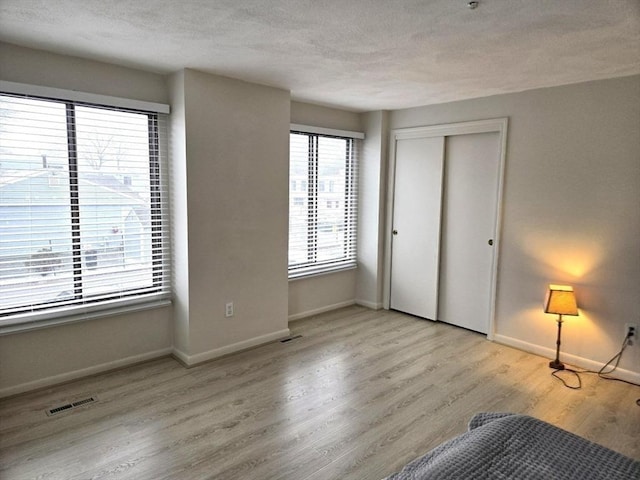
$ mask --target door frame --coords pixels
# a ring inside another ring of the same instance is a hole
[[[418,127],[392,129],[390,135],[386,209],[384,260],[383,308],[390,309],[391,273],[391,255],[395,182],[396,150],[396,141],[405,139],[435,137],[445,137],[468,134],[497,132],[499,136],[499,149],[498,182],[497,188],[494,233],[493,237],[494,241],[490,286],[488,339],[493,340],[495,332],[495,312],[502,219],[503,190],[508,122],[509,117]]]

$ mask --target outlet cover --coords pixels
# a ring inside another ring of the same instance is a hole
[[[626,323],[625,325],[624,332],[625,338],[630,328],[633,328],[634,332],[634,334],[629,340],[629,345],[638,344],[639,336],[638,325],[633,323]]]

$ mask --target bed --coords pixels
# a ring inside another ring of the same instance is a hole
[[[439,446],[405,466],[401,471],[389,476],[385,480],[421,480],[516,479],[531,480],[535,479],[590,480],[640,480],[640,462],[625,456],[540,420],[524,415],[497,413],[479,413],[472,418],[467,432]]]

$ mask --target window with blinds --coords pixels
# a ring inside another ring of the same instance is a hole
[[[290,132],[289,249],[289,278],[293,278],[356,266],[357,198],[357,139],[297,131]]]
[[[8,94],[0,94],[0,326],[21,319],[32,322],[33,317],[54,318],[168,297],[170,288],[167,222],[165,218],[167,194],[160,153],[160,140],[164,133],[164,114]]]

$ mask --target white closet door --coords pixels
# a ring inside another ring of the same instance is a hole
[[[494,242],[499,183],[500,135],[496,132],[448,136],[446,140],[446,155],[444,181],[442,235],[440,254],[440,283],[438,320],[483,333],[488,333],[490,319],[492,292],[492,276],[494,257]]]
[[[393,231],[391,247],[391,273],[390,308],[433,320],[437,318],[438,304],[438,272],[444,150],[444,137],[397,139],[395,147],[395,184],[393,202]]]

